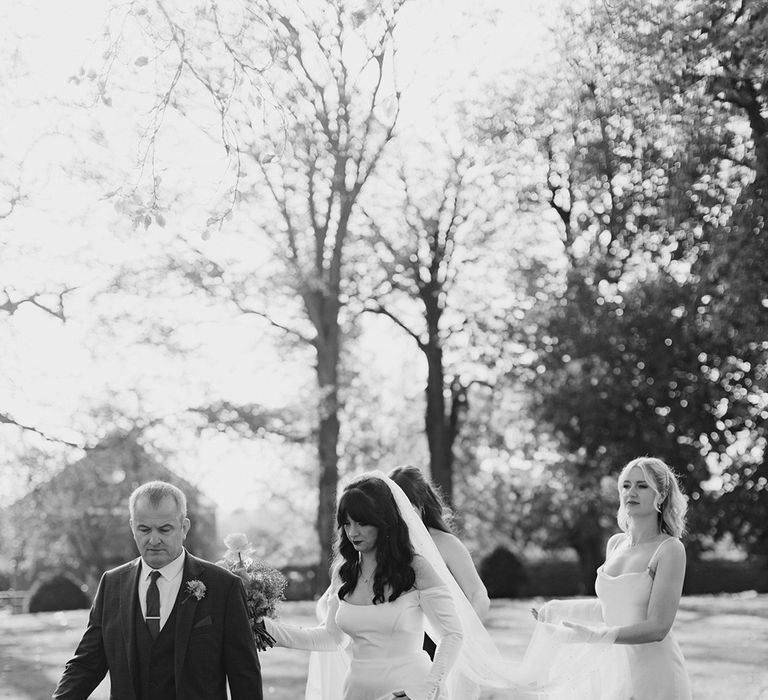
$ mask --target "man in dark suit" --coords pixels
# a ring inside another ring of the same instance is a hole
[[[244,587],[241,579],[222,568],[193,556],[184,550],[183,543],[190,526],[186,513],[186,499],[182,491],[168,483],[156,481],[139,486],[129,499],[130,525],[141,557],[103,574],[89,617],[87,628],[53,695],[54,700],[86,700],[109,671],[112,700],[227,700],[227,682],[232,700],[262,700],[261,670],[247,612]]]

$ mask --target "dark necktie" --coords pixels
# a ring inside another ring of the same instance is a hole
[[[153,570],[150,574],[150,581],[146,595],[146,622],[153,640],[158,637],[160,630],[160,603],[159,590],[157,584],[157,578],[161,575],[159,571]]]

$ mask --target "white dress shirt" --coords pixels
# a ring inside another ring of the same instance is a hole
[[[157,580],[160,602],[160,630],[164,626],[173,608],[181,586],[185,554],[185,549],[181,554],[171,562],[158,570],[161,574]],[[146,618],[146,595],[150,580],[150,574],[153,570],[142,558],[141,563],[142,570],[140,574],[138,586],[138,595],[142,613],[142,617]]]

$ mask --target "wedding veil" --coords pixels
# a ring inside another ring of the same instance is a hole
[[[349,483],[368,477],[378,478],[388,486],[405,523],[414,552],[427,560],[448,588],[462,627],[463,639],[459,656],[447,681],[451,700],[463,700],[479,694],[479,687],[514,689],[516,699],[541,698],[543,694],[568,688],[574,678],[587,674],[600,663],[602,651],[609,645],[574,644],[572,637],[560,626],[538,623],[522,664],[504,658],[445,563],[420,516],[400,487],[380,470],[360,474]],[[348,664],[346,652],[313,652],[310,658],[306,700],[339,700]],[[432,638],[439,642],[439,630],[426,629]],[[318,603],[318,615],[323,604],[324,596]],[[336,595],[337,591],[326,591],[326,595]]]

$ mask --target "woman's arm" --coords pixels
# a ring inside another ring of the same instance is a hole
[[[439,637],[430,671],[426,679],[417,685],[406,687],[399,696],[410,700],[435,700],[441,696],[440,692],[447,676],[455,664],[459,654],[463,639],[461,623],[449,589],[431,565],[422,557],[417,555],[414,559],[413,566],[416,577],[416,586],[420,593],[420,607]]]
[[[290,625],[265,617],[263,621],[267,632],[275,639],[276,646],[313,651],[340,651],[342,647],[341,637],[333,634],[331,630],[325,625],[309,628]]]
[[[335,618],[338,607],[338,598],[336,594],[340,583],[335,577],[331,585],[324,593],[316,608],[316,613],[324,612],[324,618],[319,626],[308,628],[290,625],[268,618],[264,618],[263,622],[267,631],[275,640],[277,646],[314,651],[339,651],[344,647],[345,635],[336,623]]]
[[[648,608],[646,620],[640,623],[619,627],[615,643],[637,644],[661,641],[667,636],[674,622],[681,597],[686,565],[686,555],[684,547],[679,540],[675,539],[664,543],[656,561],[656,568]]]
[[[437,547],[449,570],[481,620],[487,615],[490,605],[490,600],[485,587],[475,567],[468,549],[458,538],[451,534],[440,531],[432,530],[431,533]]]
[[[568,599],[564,600],[554,599],[547,602],[540,609],[531,609],[535,619],[541,622],[556,624],[565,621],[589,625],[599,625],[603,623],[602,605],[597,598],[587,598],[585,599]]]
[[[616,643],[621,644],[638,644],[658,642],[665,638],[673,625],[681,596],[686,564],[685,549],[679,540],[673,539],[664,543],[656,560],[656,566],[646,618],[643,622],[623,626],[594,628],[565,621],[566,626],[574,631],[579,641]]]

